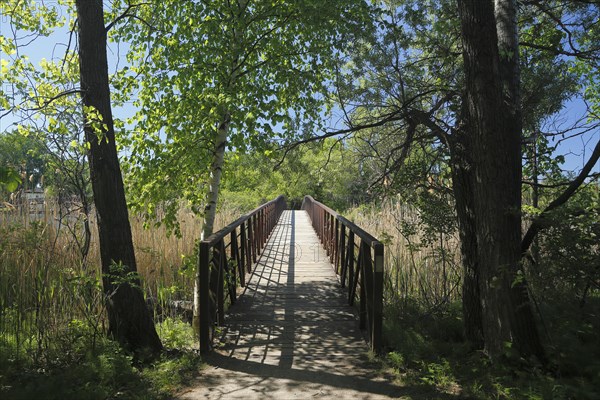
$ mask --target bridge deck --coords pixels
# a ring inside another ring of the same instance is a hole
[[[208,367],[201,372],[198,385],[182,396],[187,399],[249,398],[272,399],[305,398],[334,398],[377,399],[397,395],[398,388],[377,377],[376,371],[368,365],[366,344],[361,334],[353,309],[348,306],[333,269],[304,211],[285,211],[271,236],[241,297],[230,309],[216,350],[207,357]]]

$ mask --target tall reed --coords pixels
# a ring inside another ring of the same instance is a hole
[[[90,346],[94,346],[95,340],[106,332],[106,324],[97,237],[96,221],[93,215],[89,216],[92,238],[87,256],[82,258],[81,247],[84,215],[66,212],[53,202],[47,202],[45,214],[32,216],[14,209],[5,209],[0,215],[0,364],[12,363],[32,365],[45,365],[77,353],[74,348],[83,335]],[[131,223],[138,270],[146,295],[165,303],[175,299],[191,300],[195,262],[195,244],[200,235],[203,221],[185,209],[180,212],[181,236],[169,235],[165,227],[156,225],[146,230],[142,218],[132,216]],[[221,207],[215,224],[218,229],[239,216],[240,210]]]
[[[460,285],[461,279],[460,256],[458,240],[455,235],[439,232],[427,232],[416,208],[407,204],[394,201],[387,201],[380,205],[355,207],[346,213],[349,218],[384,243],[385,271],[385,300],[387,304],[403,307],[417,306],[433,310],[460,298]]]

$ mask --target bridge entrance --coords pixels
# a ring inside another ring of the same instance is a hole
[[[290,393],[297,393],[298,398],[309,396],[331,396],[343,398],[387,398],[395,393],[396,387],[376,378],[376,370],[369,365],[365,338],[372,344],[379,341],[371,336],[381,330],[369,315],[378,305],[366,296],[374,293],[366,284],[375,285],[375,258],[383,254],[378,242],[363,231],[353,231],[354,225],[308,197],[302,210],[285,210],[274,202],[271,211],[280,215],[271,226],[266,213],[257,217],[258,224],[245,216],[207,240],[199,260],[209,260],[209,269],[202,274],[209,277],[208,303],[205,308],[213,318],[205,335],[211,341],[205,356],[209,366],[200,376],[201,385],[183,398],[289,398]],[[267,236],[249,275],[245,260],[254,256],[251,247]],[[238,265],[224,260],[241,260]],[[322,229],[314,229],[315,224],[323,224]],[[233,274],[237,275],[236,282],[230,282]],[[221,275],[230,277],[221,282]],[[214,286],[212,278],[221,283]],[[260,229],[261,220],[266,229]],[[228,312],[219,312],[220,306]],[[370,245],[374,250],[366,253]],[[218,237],[230,239],[220,241]],[[361,278],[368,273],[371,277]]]

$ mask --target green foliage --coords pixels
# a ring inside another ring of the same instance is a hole
[[[189,385],[191,379],[195,377],[201,367],[201,359],[194,351],[184,351],[175,354],[174,356],[165,356],[159,361],[150,367],[143,370],[142,373],[145,381],[149,383],[155,393],[154,398],[172,398],[172,395],[184,386]],[[138,398],[143,398],[144,394],[142,390]]]
[[[343,44],[368,25],[365,1],[327,2],[311,1],[298,2],[177,2],[156,1],[137,8],[140,24],[128,24],[119,33],[121,40],[126,40],[132,45],[128,57],[132,75],[140,78],[127,81],[138,93],[139,114],[130,122],[136,126],[134,132],[123,132],[124,144],[131,152],[126,168],[132,193],[131,202],[135,210],[143,211],[150,220],[157,219],[156,207],[161,206],[168,212],[162,217],[169,226],[176,225],[175,212],[181,199],[192,205],[194,212],[202,213],[209,174],[214,166],[210,165],[214,143],[219,127],[225,124],[229,127],[227,147],[233,152],[273,150],[275,141],[313,132],[327,108],[327,83],[333,78],[334,64]]]
[[[530,279],[537,294],[548,301],[572,301],[577,299],[584,308],[587,297],[598,293],[597,283],[600,278],[600,250],[597,245],[600,235],[600,193],[598,183],[592,181],[580,189],[567,204],[546,215],[543,222],[546,229],[542,231],[532,249],[532,257],[527,265]],[[559,186],[542,193],[542,203],[553,197],[563,187]],[[557,182],[565,182],[563,178]]]
[[[356,162],[356,155],[349,146],[332,138],[316,144],[309,144],[298,147],[288,153],[282,163],[275,168],[281,154],[277,152],[267,155],[259,153],[244,155],[230,153],[226,161],[226,169],[223,179],[223,202],[239,205],[243,209],[248,210],[281,194],[285,196],[289,206],[299,207],[305,195],[309,195],[335,209],[343,210],[364,199],[366,189]]]
[[[192,327],[187,323],[177,318],[167,318],[157,324],[156,328],[163,344],[166,348],[187,349],[191,348],[197,343],[197,339],[194,334]]]
[[[9,192],[14,192],[18,187],[22,183],[19,175],[16,171],[11,168],[3,166],[0,166],[0,188],[4,188]]]
[[[596,383],[600,367],[598,361],[598,339],[594,332],[600,327],[595,316],[593,325],[585,321],[589,316],[575,322],[569,311],[549,313],[552,317],[547,320],[556,334],[551,354],[559,372],[545,372],[536,367],[513,361],[492,365],[483,353],[470,350],[462,340],[460,304],[454,304],[437,313],[428,313],[417,307],[408,309],[403,307],[401,312],[393,307],[388,307],[384,326],[389,351],[383,360],[384,365],[406,384],[435,388],[438,392],[476,399],[595,399],[600,393]],[[594,312],[597,312],[599,303],[595,301]]]
[[[47,168],[45,160],[47,152],[43,142],[34,138],[25,136],[13,131],[0,133],[0,166],[6,170],[5,175],[13,184],[21,184],[26,188],[30,189],[41,183],[46,172]],[[8,191],[15,191],[15,187]]]
[[[87,147],[82,138],[82,111],[79,105],[79,73],[77,52],[71,47],[59,52],[52,39],[70,43],[66,27],[76,29],[66,21],[74,21],[74,3],[69,1],[40,2],[34,1],[10,1],[2,2],[3,30],[0,40],[2,47],[2,74],[5,84],[0,94],[0,108],[4,117],[9,119],[0,138],[0,165],[6,163],[24,175],[22,182],[25,189],[41,186],[51,189],[52,193],[64,198],[76,195],[81,198],[85,196],[90,204],[89,176],[85,159]],[[29,46],[36,46],[35,58],[30,58]],[[59,34],[64,31],[64,40]]]
[[[117,287],[121,285],[127,285],[139,288],[140,278],[139,274],[135,271],[131,271],[131,268],[120,261],[117,263],[113,263],[109,268],[109,273],[105,275],[112,286]]]
[[[65,58],[50,59],[42,58],[32,60],[24,49],[35,41],[52,44],[48,48],[52,49],[54,44],[46,38],[67,25],[67,17],[72,18],[74,11],[73,2],[61,0],[50,2],[7,0],[0,3],[0,13],[3,17],[3,30],[0,36],[0,46],[3,54],[1,69],[4,85],[0,93],[0,109],[5,116],[12,114],[20,119],[16,123],[39,127],[49,122],[37,112],[41,111],[56,118],[59,113],[55,111],[66,104],[73,103],[73,98],[65,94],[77,94],[74,90],[74,82],[78,82],[77,54],[70,49],[65,52],[56,52]],[[54,56],[50,51],[47,57]]]
[[[77,399],[98,398],[154,399],[169,398],[175,387],[185,385],[199,368],[200,358],[195,352],[186,350],[196,346],[191,327],[176,319],[164,319],[156,328],[168,347],[180,347],[180,351],[170,350],[159,360],[150,366],[132,365],[132,356],[107,339],[105,328],[107,324],[104,306],[106,298],[102,289],[102,279],[97,262],[83,265],[72,237],[67,232],[54,230],[52,225],[37,223],[26,224],[17,219],[10,223],[3,218],[0,228],[0,398],[30,399],[35,398]],[[156,279],[153,284],[166,302],[183,294],[191,295],[191,287],[177,280],[167,286],[170,276],[178,276],[177,266],[167,264],[166,257],[171,250],[184,251],[185,245],[183,241],[179,244],[155,248],[156,257],[149,261],[153,269],[143,276]],[[134,232],[139,244],[144,243],[143,231],[139,227]],[[125,282],[135,281],[138,276],[132,275]],[[138,265],[143,266],[143,257],[138,257]],[[189,257],[187,262],[192,263],[195,258]],[[98,254],[89,258],[97,260]],[[120,276],[122,271],[113,271]],[[178,254],[175,261],[181,260]]]
[[[196,374],[201,364],[200,357],[192,352],[180,352],[174,355],[164,355],[152,365],[136,368],[133,364],[133,357],[119,348],[118,344],[105,338],[100,338],[93,349],[88,348],[89,344],[84,338],[75,339],[72,350],[72,360],[56,359],[54,367],[41,369],[31,365],[22,365],[17,369],[15,364],[10,360],[2,359],[0,366],[0,395],[13,399],[43,398],[48,399],[102,399],[111,398],[134,399],[160,399],[171,398],[172,393]]]

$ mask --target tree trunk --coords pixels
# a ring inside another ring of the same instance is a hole
[[[521,205],[522,197],[521,186],[522,174],[521,139],[523,127],[521,107],[519,54],[516,0],[495,0],[495,10],[496,28],[498,39],[499,63],[500,78],[502,87],[503,103],[505,107],[504,115],[507,125],[507,129],[511,134],[511,141],[516,142],[512,146],[512,150],[519,157],[513,161],[518,176],[513,177],[514,197],[518,196],[518,222],[519,242],[521,238]],[[527,283],[522,265],[519,261],[509,273],[507,284],[510,298],[509,302],[511,309],[507,315],[511,320],[511,332],[514,342],[521,354],[535,356],[541,361],[546,361],[545,353],[540,340],[528,291]]]
[[[520,270],[521,206],[521,154],[520,141],[521,131],[520,106],[515,103],[518,86],[518,69],[505,64],[507,59],[517,59],[516,53],[506,53],[508,44],[504,31],[501,43],[504,62],[500,62],[494,3],[490,0],[459,0],[467,97],[468,133],[472,142],[475,178],[474,183],[474,203],[479,261],[479,281],[485,349],[493,359],[499,359],[505,352],[507,343],[513,343],[518,351],[525,356],[533,355],[545,360],[527,294],[525,281]],[[510,4],[502,4],[498,7],[510,8]]]
[[[77,0],[76,5],[79,24],[79,54],[80,76],[83,104],[85,108],[85,135],[90,147],[88,154],[92,187],[96,207],[103,281],[109,324],[109,334],[122,344],[135,352],[138,357],[153,355],[161,351],[162,346],[145,303],[139,280],[136,274],[136,264],[131,231],[122,178],[117,153],[111,108],[106,49],[106,32],[101,1]]]
[[[211,172],[208,190],[204,212],[204,221],[201,236],[201,240],[208,238],[213,232],[221,178],[224,159],[230,122],[230,117],[229,113],[225,113],[217,131],[211,164]],[[193,322],[192,324],[195,332],[199,336],[200,328],[199,324],[200,308],[200,295],[199,291],[200,283],[200,270],[197,268],[195,280],[194,295]]]
[[[463,322],[465,337],[474,349],[481,349],[483,345],[483,338],[482,315],[479,285],[479,272],[474,201],[474,174],[470,155],[471,148],[464,129],[458,128],[449,138],[450,160],[454,194],[456,205],[463,269],[463,288],[462,292]]]

